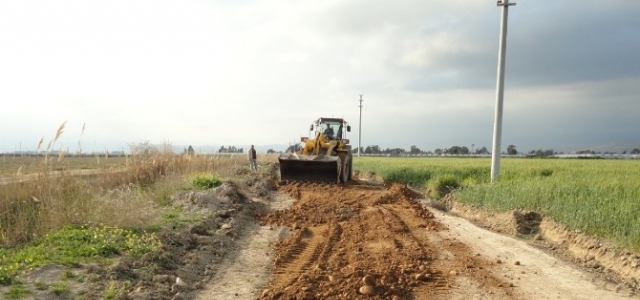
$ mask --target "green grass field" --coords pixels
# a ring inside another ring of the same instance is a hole
[[[429,189],[434,192],[433,196],[438,197],[437,185],[444,180],[457,182],[460,187],[453,192],[458,201],[481,209],[497,211],[506,211],[517,208],[537,211],[573,229],[578,229],[586,233],[609,240],[624,248],[640,250],[640,160],[593,160],[571,159],[502,159],[500,178],[495,184],[490,184],[490,158],[390,158],[356,157],[354,161],[354,169],[366,172],[374,172],[387,180],[407,183],[418,188]]]

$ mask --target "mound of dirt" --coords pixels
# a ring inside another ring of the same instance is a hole
[[[448,240],[443,246],[439,241],[429,239],[429,232],[444,230],[441,225],[433,220],[433,214],[413,199],[418,195],[404,185],[396,184],[387,187],[365,185],[356,183],[347,185],[309,184],[296,183],[280,186],[278,190],[298,199],[289,209],[262,216],[264,224],[285,225],[294,230],[293,236],[281,241],[276,247],[274,265],[275,278],[262,293],[261,299],[433,299],[447,294],[446,290],[453,282],[457,274],[470,274],[489,286],[497,286],[504,283],[482,269],[491,263],[473,256],[463,244]]]
[[[203,213],[207,215],[196,223],[177,223],[167,228],[162,229],[158,235],[162,243],[161,250],[146,254],[137,259],[125,258],[110,266],[93,265],[85,269],[87,278],[90,278],[89,291],[86,295],[89,299],[101,299],[104,291],[109,285],[126,290],[126,299],[189,299],[191,292],[201,287],[217,270],[217,265],[233,248],[234,242],[244,234],[243,229],[245,223],[253,221],[253,215],[264,209],[260,203],[250,201],[238,188],[235,184],[227,182],[215,189],[204,191],[180,191],[171,197],[176,204],[182,205],[192,212]]]

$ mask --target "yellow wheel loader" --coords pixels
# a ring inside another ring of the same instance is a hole
[[[301,151],[292,153],[283,154],[279,156],[280,172],[280,179],[284,181],[290,180],[295,181],[322,182],[345,183],[352,179],[352,154],[350,142],[346,137],[346,133],[350,132],[351,128],[345,120],[340,118],[320,118],[311,124],[310,128],[310,132],[314,132],[315,138],[302,137],[301,141],[304,145]]]

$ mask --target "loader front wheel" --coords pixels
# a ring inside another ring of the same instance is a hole
[[[349,156],[345,155],[340,155],[341,161],[341,168],[340,172],[339,181],[342,183],[347,183],[349,179],[349,175],[351,172],[350,167],[351,165],[349,160]]]

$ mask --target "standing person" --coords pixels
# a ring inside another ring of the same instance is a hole
[[[248,152],[248,156],[250,164],[250,170],[255,171],[257,171],[257,165],[256,161],[257,157],[256,151],[253,144],[251,146]]]

